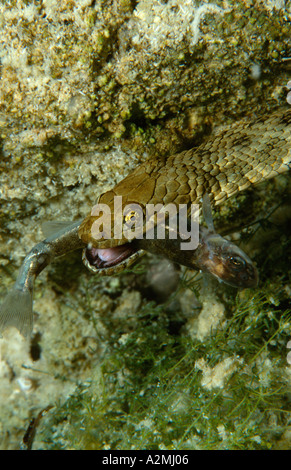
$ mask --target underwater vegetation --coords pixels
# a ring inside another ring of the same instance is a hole
[[[265,449],[288,448],[290,441],[291,412],[290,365],[287,361],[287,344],[291,336],[290,271],[288,260],[290,253],[290,241],[282,236],[281,248],[276,250],[274,244],[270,244],[270,254],[266,257],[261,287],[255,290],[245,290],[238,293],[230,287],[215,286],[215,297],[224,302],[225,315],[215,329],[199,339],[189,327],[191,320],[182,313],[179,297],[186,289],[204,303],[205,291],[211,292],[212,286],[186,270],[181,278],[177,289],[164,304],[153,301],[143,302],[134,315],[128,317],[127,324],[117,319],[104,317],[102,321],[111,326],[111,334],[107,341],[106,353],[98,357],[92,369],[92,377],[79,385],[75,391],[64,403],[56,404],[47,417],[38,437],[45,448],[54,449],[233,449]],[[120,278],[141,276],[147,261]],[[94,310],[90,310],[90,300],[87,314],[96,322]],[[275,259],[279,259],[280,263],[274,264]],[[100,327],[95,334],[100,335]]]
[[[70,448],[81,449],[265,449],[276,448],[278,439],[284,440],[284,434],[290,425],[290,376],[286,371],[287,341],[290,335],[291,310],[281,315],[280,307],[284,297],[280,292],[271,301],[277,303],[276,309],[268,298],[268,288],[253,295],[245,294],[236,302],[234,315],[223,329],[202,342],[192,340],[188,337],[176,337],[168,333],[168,319],[161,317],[161,308],[150,305],[141,310],[139,318],[140,328],[130,334],[121,342],[113,343],[105,359],[92,370],[92,379],[78,387],[76,391],[65,403],[54,410],[42,432],[42,439],[50,449]]]

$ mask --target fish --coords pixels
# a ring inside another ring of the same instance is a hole
[[[81,221],[78,221],[65,224],[58,231],[50,235],[44,240],[35,245],[25,258],[19,272],[15,283],[12,288],[8,293],[0,307],[0,338],[2,332],[8,327],[15,327],[25,337],[30,336],[33,325],[33,295],[35,279],[53,260],[74,250],[84,246],[78,235],[78,231]]]
[[[199,226],[199,244],[195,250],[180,250],[181,242],[185,241],[185,235],[177,231],[175,239],[171,238],[169,224],[165,228],[165,239],[158,238],[133,240],[125,250],[124,245],[111,248],[100,249],[85,245],[79,237],[78,232],[81,221],[58,223],[52,223],[52,228],[57,227],[57,231],[50,234],[46,239],[35,245],[25,258],[14,285],[7,295],[0,307],[0,335],[8,327],[15,327],[25,337],[29,337],[33,327],[33,291],[36,277],[55,259],[72,251],[83,248],[83,261],[86,267],[92,272],[107,275],[116,274],[130,265],[141,257],[146,251],[164,256],[173,261],[194,269],[211,273],[219,280],[238,288],[256,287],[258,280],[257,270],[251,260],[239,247],[222,237],[215,231],[212,218],[209,197],[205,196],[203,200],[203,213],[209,227]],[[50,224],[45,224],[45,231],[51,232]]]

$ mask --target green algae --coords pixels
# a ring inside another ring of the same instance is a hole
[[[286,345],[291,333],[291,309],[284,310],[286,295],[282,289],[276,292],[271,282],[255,292],[246,291],[237,297],[232,307],[232,315],[223,328],[202,342],[192,340],[186,336],[169,334],[169,322],[160,306],[148,304],[138,312],[138,325],[135,331],[129,333],[123,341],[117,339],[120,333],[116,331],[104,358],[92,368],[92,379],[81,385],[64,404],[55,408],[42,432],[42,438],[48,448],[103,449],[265,449],[276,448],[276,442],[290,423],[290,385],[286,372]],[[202,357],[213,370],[227,358],[232,358],[234,366],[232,372],[225,380],[222,387],[216,387],[214,377],[212,387],[201,386],[201,371],[196,367]]]

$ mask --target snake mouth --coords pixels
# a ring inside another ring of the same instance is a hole
[[[143,254],[143,250],[138,250],[134,242],[130,243],[126,243],[115,247],[102,249],[89,246],[83,250],[83,254],[82,258],[85,265],[91,272],[107,275],[115,274],[130,266],[133,262]]]

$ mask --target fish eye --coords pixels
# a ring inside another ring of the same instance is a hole
[[[246,263],[241,257],[237,256],[232,256],[228,258],[228,262],[231,266],[233,269],[238,271],[246,267]]]

